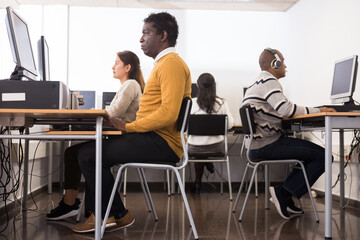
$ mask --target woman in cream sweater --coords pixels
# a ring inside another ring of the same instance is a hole
[[[140,97],[144,89],[144,82],[139,59],[135,53],[129,51],[118,52],[116,57],[114,66],[112,68],[114,78],[120,80],[121,86],[112,101],[108,109],[106,109],[111,118],[120,118],[127,122],[131,122],[135,120],[137,112],[139,108]],[[47,216],[47,220],[58,220],[77,215],[79,207],[80,201],[77,197],[81,178],[81,173],[77,158],[78,149],[85,143],[81,143],[71,146],[65,150],[65,182],[64,186],[65,190],[65,194],[58,207],[52,210]]]

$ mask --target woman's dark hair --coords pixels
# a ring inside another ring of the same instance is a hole
[[[217,98],[221,99],[216,94],[216,85],[214,77],[209,73],[204,73],[199,76],[197,82],[199,90],[197,96],[197,102],[199,106],[202,110],[206,111],[206,113],[210,114],[214,111],[214,107],[215,103],[216,103],[220,104],[217,99]]]
[[[124,64],[125,65],[126,65],[130,64],[131,68],[128,74],[128,78],[136,80],[139,84],[142,92],[144,91],[144,87],[145,85],[143,75],[140,67],[140,63],[139,59],[136,54],[130,51],[121,51],[123,52],[118,52],[117,55]]]
[[[152,13],[146,18],[144,20],[145,23],[153,23],[153,27],[157,30],[157,34],[159,34],[165,31],[167,32],[168,36],[169,45],[173,48],[176,44],[176,43],[178,36],[179,31],[178,29],[178,25],[175,17],[170,14],[166,12],[162,12],[158,13]]]

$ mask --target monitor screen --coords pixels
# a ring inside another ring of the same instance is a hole
[[[103,97],[102,105],[102,109],[105,109],[106,110],[110,105],[112,101],[116,94],[116,92],[103,92],[102,98]]]
[[[79,92],[79,94],[83,97],[81,106],[80,104],[79,106],[79,109],[88,109],[95,108],[96,100],[96,92],[94,91],[93,91],[76,90],[71,92]]]
[[[192,83],[191,88],[191,98],[196,98],[197,96],[198,91],[198,87],[197,87],[196,83]]]
[[[14,61],[16,63],[16,67],[11,77],[13,79],[21,80],[25,78],[29,80],[35,80],[37,75],[36,67],[32,48],[29,33],[27,24],[11,7],[7,7],[6,10],[7,11],[6,22],[7,30],[11,47],[11,49]]]
[[[41,37],[38,41],[37,45],[38,49],[38,67],[41,81],[49,81],[50,79],[50,72],[49,53],[49,48],[46,40],[44,36],[41,36]]]
[[[352,101],[352,95],[354,91],[356,82],[357,68],[357,61],[358,57],[359,56],[355,55],[338,61],[335,64],[331,94],[331,100],[335,103],[344,103]]]

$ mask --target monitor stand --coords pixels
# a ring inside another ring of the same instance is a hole
[[[27,73],[22,67],[16,66],[10,77],[10,80],[27,81],[31,81],[35,80],[33,79],[29,76],[27,76],[29,75],[25,73]]]

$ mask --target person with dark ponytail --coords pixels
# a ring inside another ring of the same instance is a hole
[[[144,89],[144,80],[140,66],[140,61],[136,54],[130,51],[124,51],[122,52],[118,52],[113,68],[113,77],[120,80],[121,84],[120,88],[116,94],[110,105],[106,110],[109,114],[111,118],[119,118],[125,120],[126,122],[130,122],[134,121],[136,117],[136,113],[139,108],[140,97]]]
[[[232,116],[229,110],[228,104],[226,103],[225,99],[221,98],[216,95],[216,85],[214,77],[209,73],[204,73],[199,76],[197,81],[197,85],[198,89],[197,98],[193,98],[193,105],[191,110],[191,114],[226,114],[228,117],[228,128],[230,129],[233,125],[234,121]],[[199,136],[189,135],[188,142],[188,146],[189,156],[192,153],[198,153],[206,154],[204,153],[222,152],[224,148],[224,136]],[[214,167],[212,163],[196,162],[195,167],[196,178],[195,183],[192,188],[192,192],[196,193],[200,193],[201,187],[201,181],[205,166],[210,173],[214,173]]]
[[[126,122],[132,122],[136,119],[136,114],[139,108],[140,98],[144,89],[144,80],[140,65],[140,61],[136,54],[130,51],[123,51],[117,53],[114,66],[112,68],[114,78],[120,80],[121,85],[110,105],[108,109],[106,109],[111,118],[117,118],[122,119]],[[66,149],[64,157],[65,169],[65,182],[64,186],[65,190],[65,194],[58,206],[47,215],[47,219],[54,221],[61,220],[78,214],[80,201],[77,197],[81,178],[81,172],[77,158],[78,154],[78,150],[87,142],[83,142],[72,146]]]

